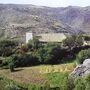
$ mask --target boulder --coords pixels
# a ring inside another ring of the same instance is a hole
[[[87,60],[84,60],[83,64],[78,65],[70,75],[71,76],[74,78],[79,77],[77,76],[81,76],[82,77],[87,75],[90,74],[90,59],[85,59]]]
[[[90,59],[86,59],[83,63],[83,65],[87,65],[85,66],[90,67]]]

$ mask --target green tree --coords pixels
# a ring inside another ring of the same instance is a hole
[[[14,51],[14,50],[18,44],[16,41],[9,40],[7,39],[3,39],[5,40],[0,40],[0,56],[10,56]]]
[[[43,45],[45,46],[40,48],[36,51],[35,51],[34,55],[35,54],[38,58],[41,63],[46,64],[54,64],[61,63],[62,59],[65,54],[65,50],[61,49],[61,47],[57,45],[53,45],[51,44],[50,46],[50,42],[49,44]]]
[[[69,46],[67,47],[71,49],[71,50],[76,47],[79,47],[83,45],[83,39],[81,35],[76,35],[78,36],[74,35],[70,37],[67,37],[63,42],[64,47],[65,46]]]
[[[37,49],[41,47],[41,43],[40,43],[38,38],[34,37],[32,41],[31,39],[28,44],[28,47],[35,49]]]

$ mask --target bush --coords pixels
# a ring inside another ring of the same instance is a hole
[[[34,55],[35,53],[36,57],[38,57],[39,62],[42,64],[55,64],[62,63],[62,60],[65,54],[66,50],[65,49],[61,49],[61,47],[56,45],[51,45],[53,44],[49,45],[51,44],[46,44],[45,46],[40,48],[36,51],[35,51]]]
[[[16,53],[19,54],[23,54],[24,55],[27,51],[28,53],[28,46],[26,45],[21,45],[18,49],[17,47]]]
[[[29,49],[34,48],[32,49],[37,49],[41,47],[42,46],[37,37],[34,37],[32,41],[31,39],[28,44]]]
[[[85,90],[85,84],[83,78],[79,77],[76,79],[75,79],[74,83],[75,87],[74,90]]]
[[[57,87],[61,90],[69,90],[69,86],[67,85],[69,85],[68,80],[68,73],[51,73],[47,74],[47,76],[49,80],[51,88],[56,88]]]
[[[0,77],[0,90],[29,90],[23,87],[25,85],[22,86],[18,84],[20,83],[18,83],[6,78],[7,77],[1,76]]]
[[[14,54],[12,57],[13,62],[14,60],[14,65],[18,67],[19,66],[31,66],[39,64],[56,64],[65,62],[63,59],[64,55],[65,57],[66,49],[63,49],[59,46],[61,45],[55,44],[46,44],[41,47],[37,49],[35,48],[36,49],[29,51],[31,50],[26,51],[28,50],[24,47],[24,49],[21,49],[19,50],[22,51],[24,50],[24,53],[23,54],[21,53]]]
[[[84,60],[90,58],[90,49],[86,50],[84,50],[80,51],[78,55],[77,56],[77,61],[79,64],[83,63]]]
[[[20,67],[31,66],[39,64],[38,60],[39,59],[31,54],[23,54],[25,55],[18,54],[14,54],[12,57],[12,62],[13,62],[15,67]]]
[[[7,40],[0,40],[0,56],[9,56],[14,53],[13,52],[13,51],[18,44],[16,41],[14,41],[6,39]]]
[[[7,89],[5,90],[21,90],[18,86],[12,83],[8,84],[7,84],[5,88]]]
[[[73,90],[90,90],[90,75],[88,75],[84,77],[77,77],[74,81],[74,88],[70,89]]]
[[[12,61],[12,57],[10,56],[8,57],[6,57],[2,58],[2,64],[0,66],[5,69],[10,68],[10,63],[14,63]]]
[[[84,90],[90,90],[90,75],[86,75],[88,76],[84,78],[86,79],[84,80],[85,82],[86,89]]]

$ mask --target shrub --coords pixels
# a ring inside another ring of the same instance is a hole
[[[74,88],[70,89],[73,90],[90,90],[90,74],[84,77],[77,77],[74,81]],[[69,86],[70,86],[70,85],[69,84]]]
[[[21,90],[18,86],[12,83],[8,84],[7,84],[5,88],[7,89],[5,90]]]
[[[13,62],[15,67],[20,67],[31,66],[39,64],[37,57],[33,56],[34,55],[27,53],[29,54],[20,55],[22,54],[15,54],[12,56],[12,60]]]
[[[28,46],[26,45],[22,45],[17,48],[15,53],[24,55],[25,54],[28,52]]]
[[[32,49],[37,49],[41,47],[42,46],[38,39],[38,37],[34,37],[32,41],[31,39],[28,44],[29,49],[34,48]]]
[[[56,44],[57,45],[53,44],[49,44],[51,43],[47,44],[40,48],[36,51],[35,52],[36,57],[37,56],[39,61],[40,61],[41,64],[55,64],[62,63],[62,60],[65,55],[66,50],[61,48],[60,46]]]
[[[54,88],[56,90],[55,88],[57,87],[61,90],[69,90],[69,86],[67,85],[69,85],[68,80],[68,73],[51,73],[47,74],[47,76],[49,80],[51,88]],[[58,90],[58,89],[57,88],[57,90]]]
[[[75,86],[74,90],[85,90],[85,84],[83,78],[79,77],[75,79],[74,84]]]
[[[12,57],[10,56],[8,57],[4,57],[2,61],[1,67],[5,69],[8,68],[10,68],[10,63],[13,63],[14,66],[13,60],[12,62]]]
[[[18,44],[16,41],[14,41],[6,39],[7,40],[0,40],[0,56],[10,56],[13,52],[13,51]]]
[[[85,86],[86,86],[85,90],[90,90],[90,75],[88,75],[86,76],[84,82],[85,80]]]
[[[84,50],[80,51],[78,55],[77,56],[77,61],[79,64],[83,63],[84,60],[90,58],[90,49],[86,50]]]

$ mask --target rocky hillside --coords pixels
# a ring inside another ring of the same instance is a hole
[[[31,5],[22,5],[6,4],[0,4],[0,34],[1,36],[5,35],[6,36],[13,37],[17,36],[19,37],[25,35],[25,32],[30,31],[32,31],[36,33],[40,33],[57,32],[68,32],[74,34],[80,32],[90,32],[90,7],[80,8],[82,7],[72,7],[60,8],[56,8],[42,7]]]
[[[56,18],[58,20],[60,20],[72,27],[74,29],[78,31],[90,32],[90,6],[86,7],[76,7],[68,6],[70,7],[62,8],[58,8],[54,9],[54,14],[51,15]]]
[[[74,70],[70,75],[71,77],[75,78],[79,76],[83,77],[89,75],[90,73],[90,59],[86,59],[83,63],[83,64],[77,66]]]

